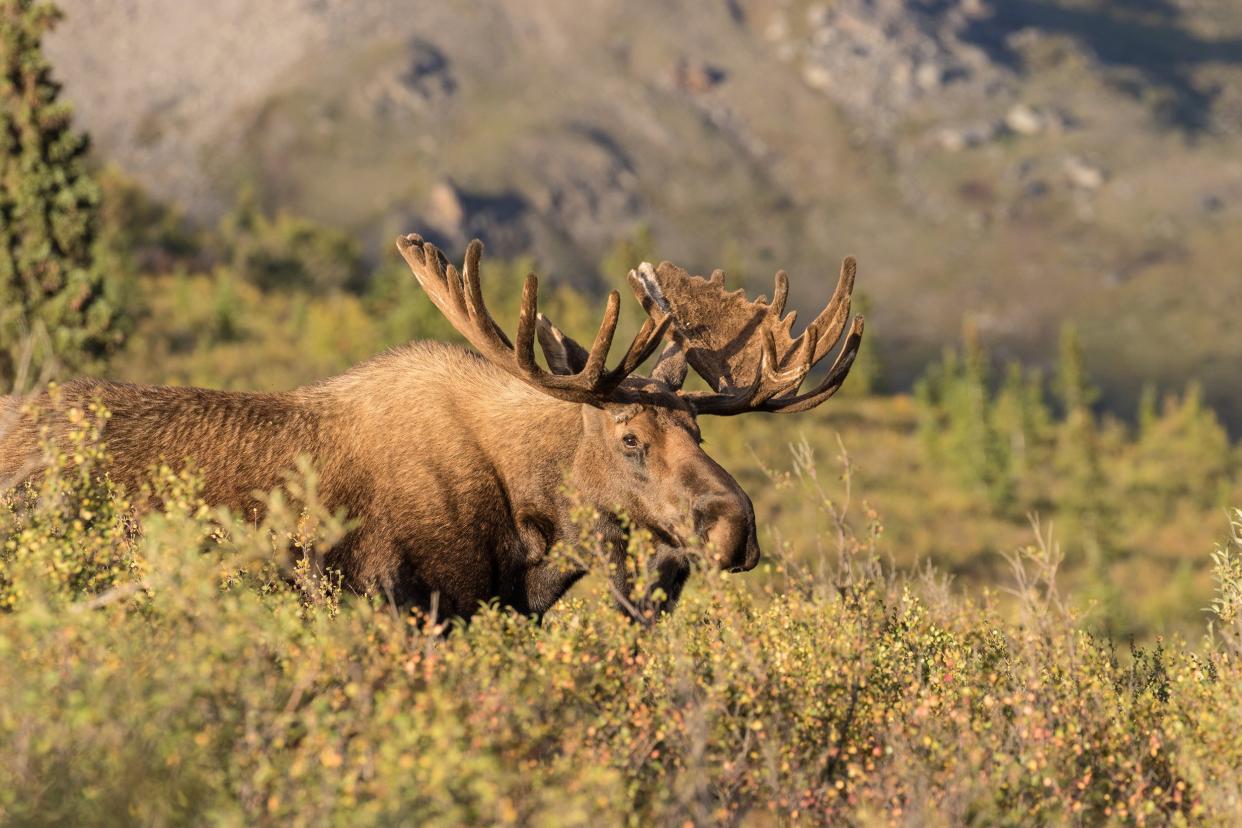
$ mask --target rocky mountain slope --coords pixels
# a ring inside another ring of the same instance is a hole
[[[485,4],[354,0],[278,0],[187,4],[170,0],[60,0],[69,17],[47,46],[97,147],[157,194],[210,221],[250,182],[266,202],[353,229],[377,253],[398,230],[429,229],[451,247],[480,234],[500,253],[534,252],[552,276],[592,287],[621,276],[597,272],[602,251],[647,226],[659,255],[702,269],[724,264],[763,290],[778,265],[790,269],[797,304],[821,302],[843,253],[859,255],[874,330],[894,382],[903,382],[969,318],[1004,352],[1042,360],[1063,319],[1076,320],[1114,402],[1126,406],[1149,376],[1167,387],[1202,379],[1210,398],[1242,413],[1242,384],[1234,380],[1242,343],[1234,324],[1242,309],[1242,60],[1242,11],[1233,0],[874,0],[733,0],[634,4],[607,0],[499,0]]]

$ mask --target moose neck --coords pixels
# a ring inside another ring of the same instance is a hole
[[[515,516],[529,516],[550,527],[559,527],[567,517],[565,490],[575,488],[574,462],[583,437],[581,405],[561,401],[522,387],[502,396],[489,406],[487,427],[480,429],[480,441],[484,444],[490,460],[505,488]]]

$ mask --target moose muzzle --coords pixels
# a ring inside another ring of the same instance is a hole
[[[757,565],[761,555],[756,532],[756,525],[753,506],[748,496],[738,488],[733,492],[711,495],[701,498],[694,506],[695,524],[701,538],[717,557],[721,568],[733,572],[749,571]]]

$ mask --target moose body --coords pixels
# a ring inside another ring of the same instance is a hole
[[[766,410],[757,406],[817,404],[841,383],[858,344],[855,330],[821,390],[798,396],[795,389],[819,354],[817,321],[805,353],[796,355],[797,383],[772,371],[780,356],[765,349],[751,368],[757,379],[742,389],[690,395],[679,392],[688,361],[701,373],[712,373],[695,359],[693,338],[673,337],[650,378],[629,376],[673,326],[693,328],[694,308],[679,299],[676,280],[655,284],[655,271],[645,265],[648,320],[618,367],[605,372],[603,363],[616,323],[616,293],[590,353],[535,312],[533,275],[528,281],[516,346],[511,344],[487,314],[478,289],[478,244],[472,245],[461,275],[415,235],[399,239],[397,244],[433,301],[482,354],[435,342],[414,343],[389,351],[339,376],[288,392],[266,394],[142,386],[79,378],[31,401],[6,400],[0,419],[0,479],[13,483],[38,469],[40,424],[61,438],[69,427],[68,411],[100,403],[109,413],[103,431],[113,481],[133,489],[159,464],[191,462],[201,476],[205,501],[247,513],[261,507],[256,494],[279,486],[301,456],[308,456],[319,474],[319,494],[328,509],[344,512],[354,526],[325,558],[356,591],[383,591],[400,603],[468,617],[481,602],[496,599],[524,613],[543,614],[586,572],[549,554],[556,543],[577,541],[580,528],[571,515],[576,498],[599,515],[594,531],[609,551],[617,595],[625,595],[625,533],[634,526],[651,532],[658,550],[653,562],[665,609],[675,601],[690,570],[686,547],[700,540],[726,569],[749,570],[759,559],[753,508],[743,489],[701,449],[696,414]],[[847,312],[852,273],[839,284],[835,318]],[[532,338],[537,334],[551,371],[533,366]],[[755,402],[775,377],[781,391]],[[719,358],[719,350],[700,345],[699,358]]]

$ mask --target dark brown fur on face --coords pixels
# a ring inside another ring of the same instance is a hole
[[[516,338],[511,343],[484,306],[479,279],[480,242],[471,242],[461,272],[416,234],[398,238],[397,247],[431,300],[479,353],[439,343],[416,343],[395,349],[332,379],[284,393],[256,394],[75,380],[27,405],[13,397],[0,401],[0,480],[13,484],[39,472],[41,425],[61,439],[69,429],[69,412],[98,402],[110,413],[103,430],[113,481],[134,490],[157,464],[192,464],[202,475],[206,502],[248,514],[261,506],[255,495],[279,486],[301,456],[308,456],[319,473],[323,504],[353,520],[355,527],[325,558],[356,591],[384,591],[399,603],[468,618],[481,602],[495,599],[524,613],[542,614],[585,572],[549,555],[554,545],[579,539],[569,492],[600,515],[594,529],[610,556],[617,595],[627,596],[625,526],[649,531],[656,541],[654,588],[664,594],[643,608],[668,609],[675,603],[690,569],[687,548],[700,543],[722,568],[748,571],[760,560],[752,503],[734,479],[701,450],[696,415],[806,410],[827,400],[844,381],[862,338],[861,317],[846,329],[855,265],[847,258],[831,302],[801,336],[791,337],[792,315],[783,315],[786,279],[779,273],[773,302],[726,292],[722,273],[703,280],[667,263],[630,272],[630,284],[649,317],[613,369],[606,366],[620,310],[615,291],[589,352],[537,312],[537,279],[527,277]],[[798,393],[808,371],[844,337],[844,344],[818,388]],[[682,392],[689,365],[709,383],[710,392]],[[632,374],[666,338],[666,345],[649,379]],[[546,370],[534,360],[536,338],[545,355]]]

